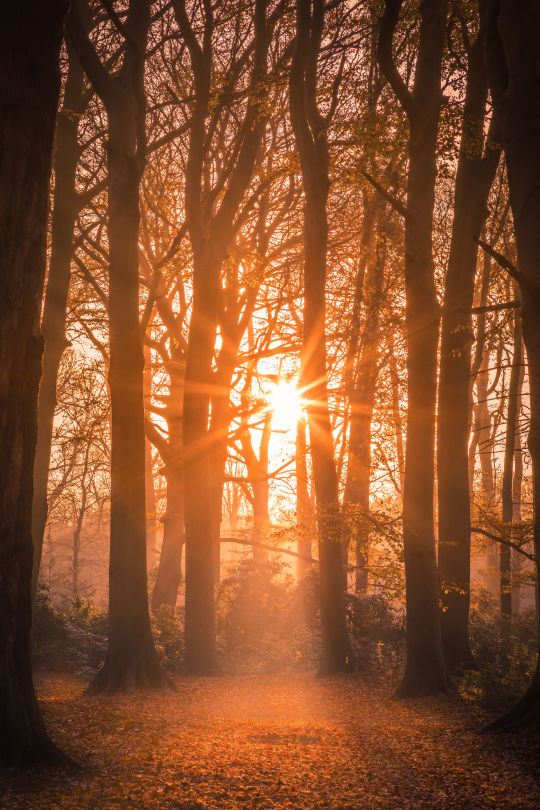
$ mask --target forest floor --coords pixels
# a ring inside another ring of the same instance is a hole
[[[488,808],[540,808],[540,766],[537,747],[518,735],[506,736],[477,733],[484,718],[454,698],[391,701],[389,687],[357,678],[317,679],[311,675],[287,675],[178,680],[178,692],[102,698],[83,696],[84,682],[67,676],[50,675],[37,678],[37,689],[49,731],[60,747],[85,767],[77,773],[41,772],[0,779],[0,808],[51,808],[106,809],[228,810],[234,808]]]

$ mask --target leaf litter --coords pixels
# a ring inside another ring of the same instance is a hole
[[[76,773],[38,771],[0,778],[0,804],[1,808],[141,810],[160,808],[168,810],[231,810],[235,808],[329,808],[333,810],[358,810],[362,808],[540,808],[538,738],[516,734],[508,736],[477,733],[486,718],[454,697],[392,702],[387,684],[351,677],[319,679],[309,675],[285,674],[277,676],[225,677],[177,680],[177,693],[146,692],[129,696],[93,697],[83,695],[84,683],[74,677],[57,675],[39,676],[37,688],[47,727],[59,746],[84,767]]]

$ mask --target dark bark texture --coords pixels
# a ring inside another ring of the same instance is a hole
[[[441,631],[446,662],[450,671],[473,667],[474,662],[469,643],[470,567],[470,495],[468,465],[468,446],[470,431],[470,387],[473,300],[477,253],[477,242],[487,214],[487,199],[499,160],[500,147],[496,142],[496,125],[492,122],[484,149],[484,126],[488,89],[483,57],[484,28],[481,24],[480,32],[470,50],[459,159],[456,177],[453,227],[446,280],[442,323],[437,435],[438,509],[438,561],[441,584]]]
[[[78,146],[78,134],[79,116],[86,102],[83,93],[83,71],[73,47],[68,46],[69,65],[62,108],[59,112],[56,130],[54,168],[55,180],[53,200],[51,251],[41,328],[44,339],[43,368],[38,401],[38,426],[36,454],[34,468],[34,491],[32,509],[32,534],[34,550],[33,573],[33,592],[37,587],[45,527],[47,519],[47,488],[56,398],[56,388],[58,372],[63,353],[66,347],[66,310],[70,279],[74,228],[79,206],[75,189],[75,173],[79,155]]]
[[[538,225],[540,218],[540,109],[535,102],[540,81],[540,5],[533,0],[525,0],[518,7],[509,0],[493,0],[490,4],[490,23],[486,53],[491,90],[501,118],[503,147],[505,152],[511,203],[515,229],[522,302],[523,334],[528,360],[531,416],[528,442],[533,471],[534,537],[538,588],[538,562],[540,558],[540,242],[538,238]],[[540,721],[540,661],[533,679],[525,695],[509,714],[494,724],[497,729],[523,724],[537,726]]]
[[[32,472],[36,445],[36,415],[43,343],[39,330],[40,308],[45,272],[47,213],[53,139],[60,84],[59,59],[65,3],[22,0],[4,11],[0,33],[0,268],[0,715],[0,767],[56,763],[66,761],[47,736],[34,692],[30,659],[32,550],[31,524]]]
[[[116,74],[110,75],[99,59],[86,33],[79,7],[75,3],[68,18],[68,31],[84,68],[107,110],[108,122],[107,160],[108,174],[109,310],[109,340],[110,352],[109,385],[111,401],[111,513],[109,579],[109,643],[105,664],[89,686],[89,692],[108,693],[118,691],[130,692],[138,688],[167,686],[168,680],[162,672],[152,639],[147,594],[145,479],[145,442],[143,376],[144,364],[142,338],[139,320],[139,186],[145,159],[145,108],[144,85],[145,46],[150,20],[150,0],[131,0],[125,23],[127,36],[122,66]]]
[[[436,149],[441,100],[441,69],[447,10],[446,0],[425,0],[420,5],[419,43],[412,90],[408,89],[396,68],[392,52],[393,35],[398,22],[402,0],[387,0],[378,43],[379,63],[394,92],[407,114],[410,128],[409,145],[409,164],[405,226],[405,263],[408,401],[406,451],[403,502],[403,518],[407,622],[406,636],[407,658],[405,675],[398,692],[398,696],[419,696],[437,693],[450,688],[443,655],[438,601],[439,595],[434,530],[434,466],[435,414],[439,312],[434,280],[432,237],[436,168]]]

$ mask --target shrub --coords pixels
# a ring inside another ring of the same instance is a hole
[[[66,671],[90,677],[104,661],[107,647],[107,611],[95,606],[89,600],[80,598],[67,601],[60,608],[53,605],[46,590],[40,590],[36,597],[33,615],[33,657],[35,668],[44,668],[55,671]]]
[[[218,649],[222,668],[226,671],[242,671],[251,673],[274,672],[285,669],[310,668],[315,667],[317,639],[313,594],[313,579],[308,577],[299,587],[295,587],[292,578],[284,573],[284,566],[276,562],[260,564],[249,559],[230,569],[227,577],[222,580],[218,590],[216,604],[216,622]]]
[[[346,603],[349,632],[358,671],[376,671],[392,677],[402,664],[404,653],[404,628],[402,618],[382,595],[361,596],[354,594],[348,594]]]
[[[535,612],[531,611],[513,618],[510,635],[504,634],[501,620],[493,608],[489,609],[484,605],[482,611],[474,610],[471,614],[471,643],[478,670],[466,672],[460,680],[459,689],[462,696],[465,700],[476,703],[484,708],[500,711],[507,709],[523,695],[533,675],[536,663],[537,642]]]
[[[162,663],[166,670],[172,674],[176,674],[181,671],[184,653],[184,609],[164,605],[151,614],[153,635],[155,646]]]

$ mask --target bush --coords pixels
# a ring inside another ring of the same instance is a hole
[[[151,614],[153,635],[155,646],[164,668],[172,674],[177,674],[181,671],[184,653],[184,610],[167,605],[163,605]]]
[[[355,594],[348,594],[346,603],[348,627],[358,671],[376,671],[392,677],[401,666],[404,655],[404,627],[402,619],[383,596],[379,595],[360,596]]]
[[[218,649],[221,665],[224,671],[257,673],[296,669],[309,669],[316,667],[317,651],[317,621],[314,608],[314,580],[309,576],[299,587],[295,587],[292,578],[284,573],[284,566],[276,562],[259,564],[251,560],[246,560],[231,568],[228,575],[219,586],[216,603],[216,622]]]
[[[35,667],[56,671],[65,671],[90,677],[102,663],[105,657],[107,648],[107,611],[93,605],[89,600],[80,598],[66,601],[61,609],[53,605],[46,590],[40,590],[36,596],[33,615],[33,658]]]
[[[476,703],[484,708],[500,711],[507,709],[523,695],[534,673],[537,653],[536,620],[534,610],[513,619],[510,635],[504,634],[501,620],[493,608],[490,609],[484,605],[482,610],[472,610],[470,628],[472,649],[478,667],[478,671],[467,671],[460,680],[459,691],[465,700]]]

